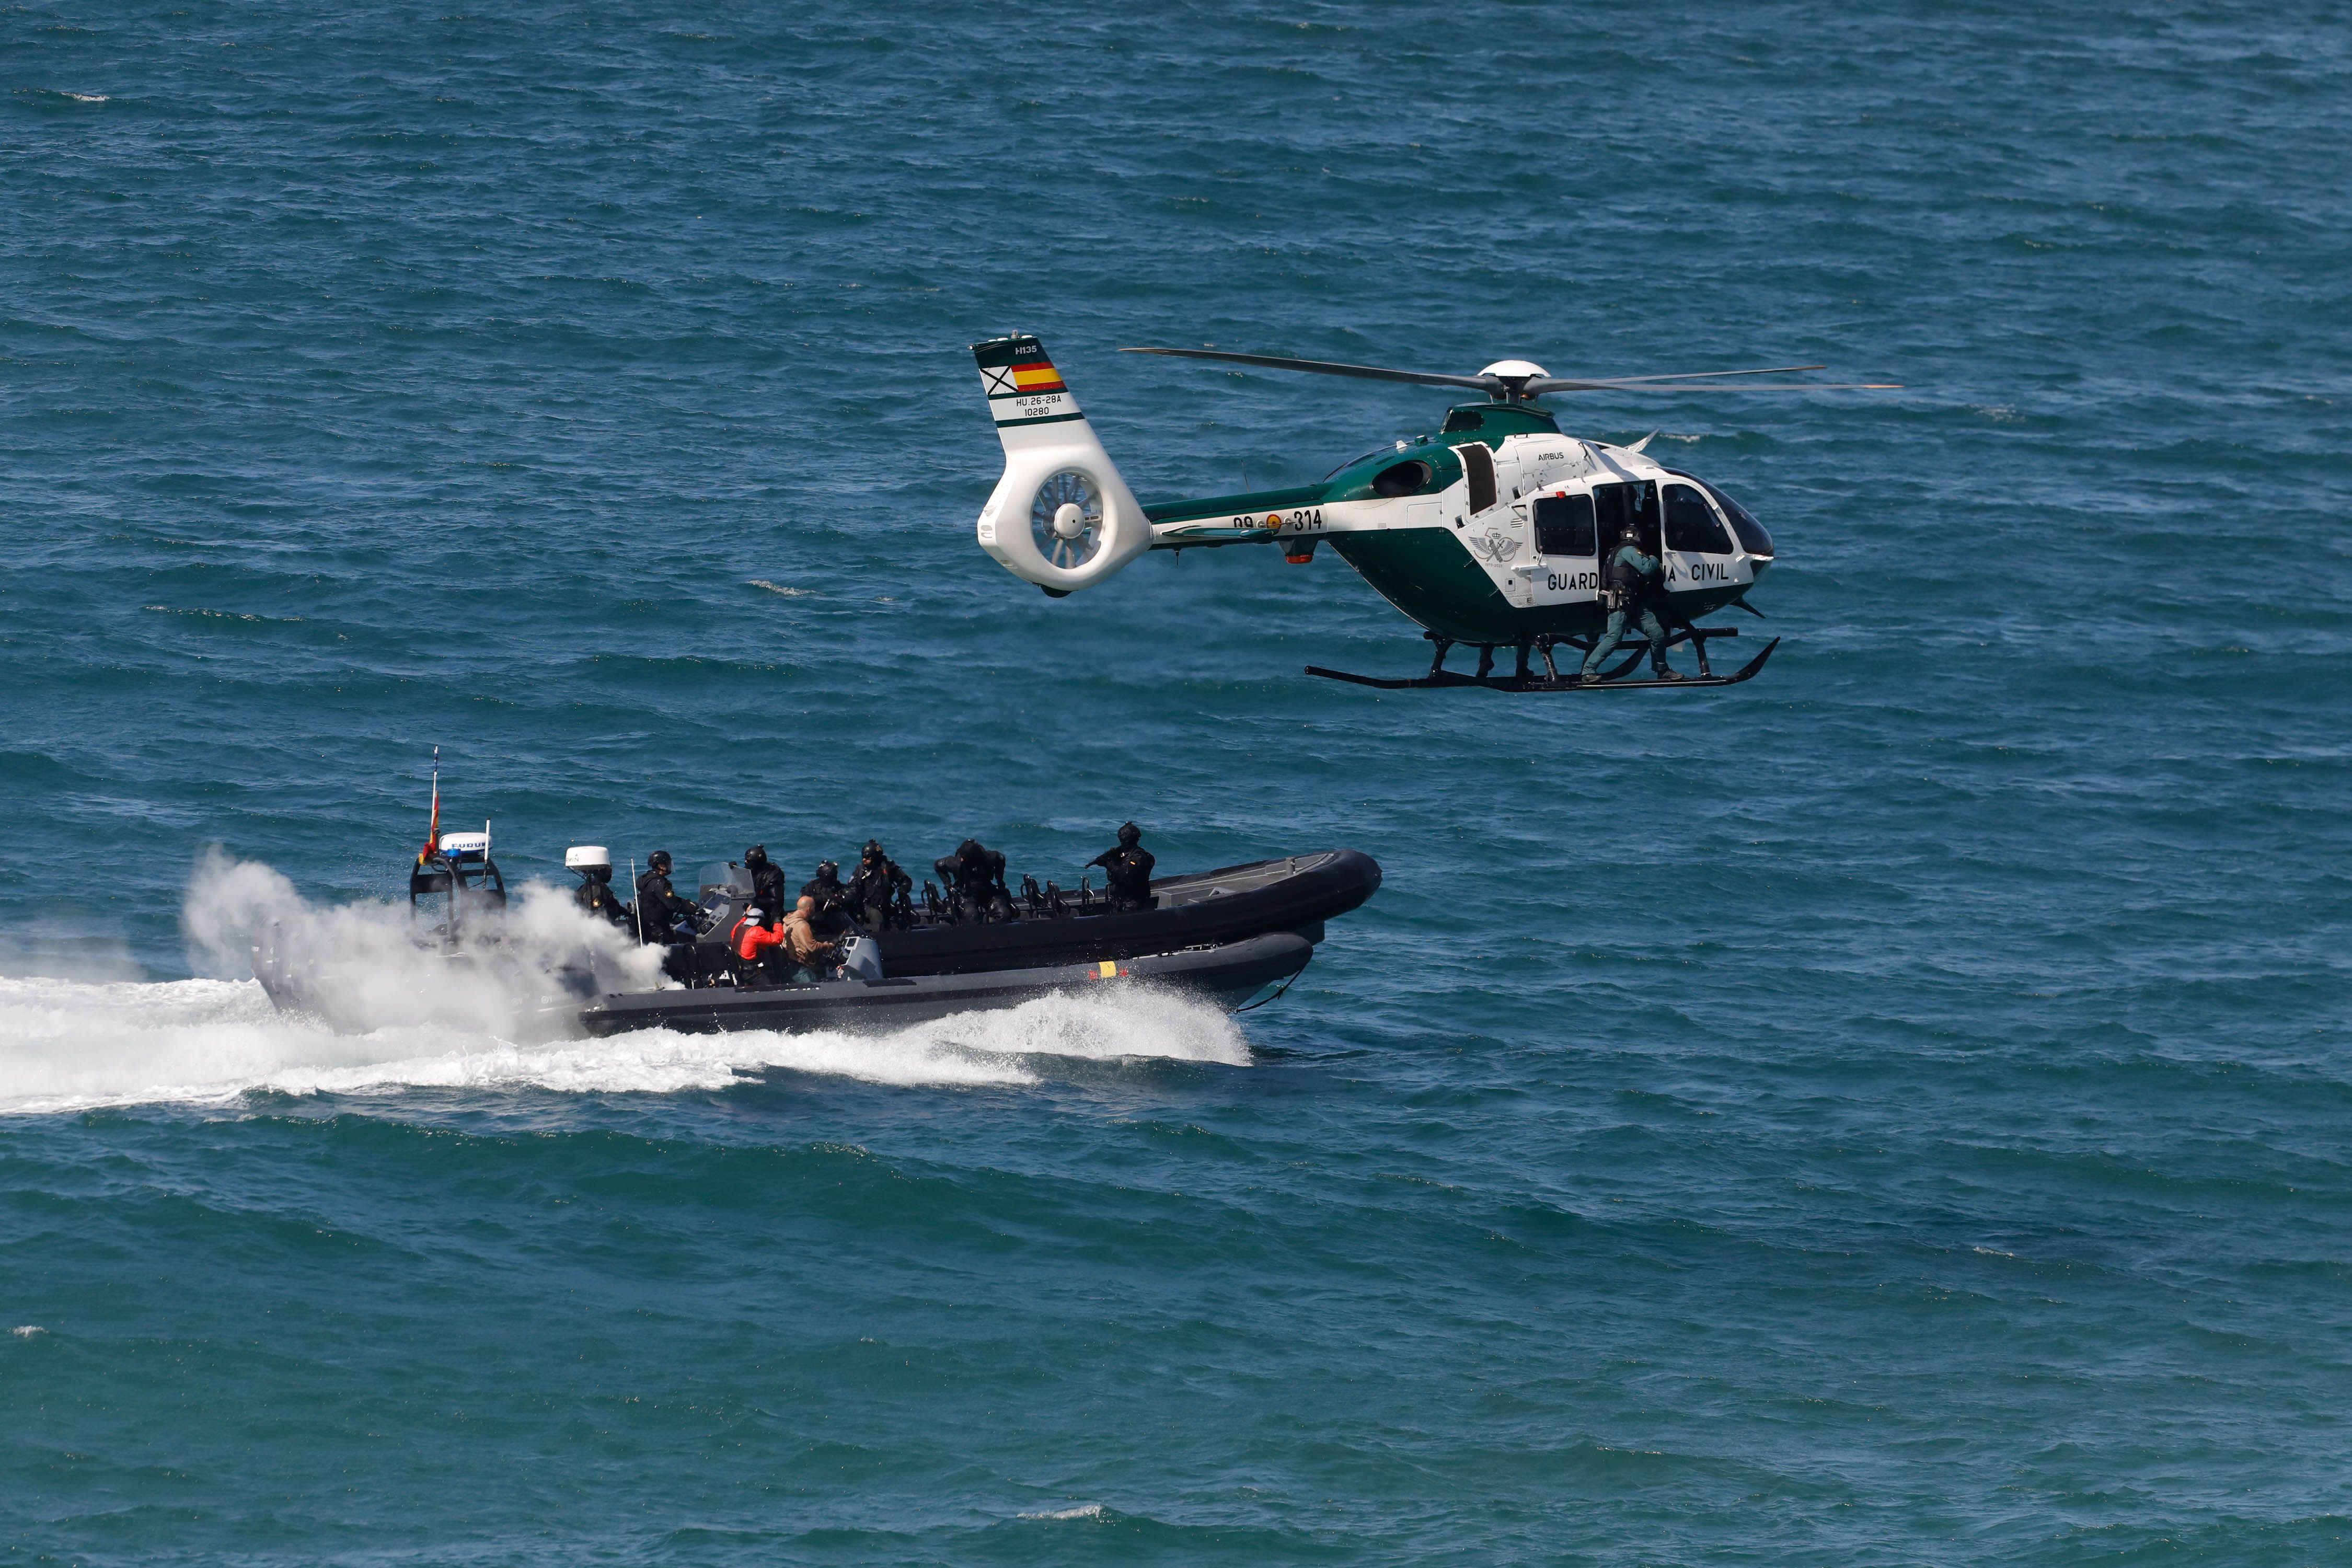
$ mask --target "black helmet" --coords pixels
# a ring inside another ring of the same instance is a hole
[[[976,837],[968,837],[958,847],[955,853],[958,858],[970,859],[986,854],[985,848]]]
[[[746,850],[742,863],[747,867],[758,867],[766,865],[768,860],[767,855],[763,845],[754,845]]]
[[[1140,828],[1130,819],[1122,825],[1117,834],[1118,842],[1123,847],[1133,847],[1139,843],[1141,836]]]
[[[648,866],[653,870],[665,873],[669,870],[673,863],[670,854],[667,851],[656,850],[648,858]]]
[[[879,860],[887,858],[883,847],[877,839],[869,838],[861,853],[861,858],[867,860]]]
[[[820,862],[817,868],[817,875],[820,879],[837,878],[839,868],[837,862],[828,859]]]

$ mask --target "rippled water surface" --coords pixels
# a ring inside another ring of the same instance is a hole
[[[13,813],[0,892],[0,1556],[10,1562],[2323,1563],[2351,1554],[2347,856],[2352,43],[2330,6],[1533,6],[1014,8],[19,6],[0,65],[0,777]],[[1282,1001],[1234,1022],[1180,1003],[1063,1000],[892,1037],[551,1041],[434,1023],[350,1034],[284,1016],[190,937],[189,884],[213,844],[330,905],[394,895],[438,744],[453,820],[491,819],[509,873],[557,881],[569,842],[712,859],[761,839],[796,870],[878,833],[912,864],[973,833],[1066,884],[1130,814],[1171,869],[1347,843],[1388,875]],[[1145,560],[1104,589],[1051,603],[978,554],[969,531],[1000,462],[965,344],[1036,331],[1146,499],[1296,481],[1435,420],[1444,394],[1118,356],[1129,344],[1201,344],[1462,372],[1510,354],[1597,376],[1817,362],[1900,395],[1562,399],[1570,429],[1652,447],[1745,500],[1782,543],[1759,602],[1786,642],[1761,679],[1729,692],[1605,699],[1380,693],[1307,680],[1303,664],[1407,673],[1426,648],[1342,563],[1241,550]]]

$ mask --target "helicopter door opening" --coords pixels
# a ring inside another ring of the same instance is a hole
[[[1461,460],[1468,488],[1468,512],[1473,516],[1495,505],[1498,496],[1493,450],[1482,443],[1469,443],[1454,448]]]
[[[1611,557],[1621,544],[1631,539],[1648,552],[1654,550],[1658,542],[1658,491],[1654,481],[1599,484],[1592,489],[1600,537],[1600,554]]]
[[[1536,584],[1539,602],[1555,604],[1592,600],[1599,595],[1598,527],[1593,498],[1587,494],[1538,496],[1533,502],[1536,542],[1540,569]]]

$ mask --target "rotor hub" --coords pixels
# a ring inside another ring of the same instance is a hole
[[[1519,359],[1510,359],[1493,363],[1482,369],[1480,374],[1501,384],[1502,390],[1490,395],[1499,401],[1519,400],[1529,395],[1524,389],[1530,380],[1545,377],[1549,374],[1536,363]]]

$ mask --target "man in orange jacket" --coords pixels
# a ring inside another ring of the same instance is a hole
[[[755,970],[764,970],[762,950],[780,947],[787,941],[784,930],[765,926],[763,910],[754,907],[747,910],[743,917],[730,933],[730,945],[744,966]]]

